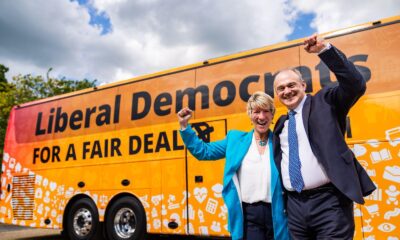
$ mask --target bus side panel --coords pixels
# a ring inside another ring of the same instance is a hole
[[[360,209],[355,211],[355,217],[361,218],[362,222],[362,228],[359,232],[359,237],[362,233],[366,238],[383,239],[389,239],[397,236],[398,228],[400,221],[400,210],[399,206],[400,194],[400,139],[396,141],[377,141],[372,139],[367,143],[359,144],[355,144],[353,149],[359,161],[371,177],[377,188],[371,195],[365,198],[366,201],[364,205],[360,205]],[[396,129],[400,137],[400,123]]]
[[[361,218],[362,222],[362,229],[357,229],[360,237],[362,233],[365,237],[375,237],[375,239],[384,239],[396,236],[396,229],[400,224],[400,210],[398,203],[400,199],[400,116],[400,91],[392,91],[394,92],[380,93],[367,95],[356,106],[349,116],[351,124],[352,138],[348,138],[349,141],[354,141],[353,152],[361,164],[365,169],[376,185],[377,189],[369,196],[365,198],[365,204],[360,206],[361,211],[355,210],[355,217]]]
[[[181,200],[186,189],[186,176],[184,158],[184,148],[177,129],[175,110],[177,103],[172,95],[176,90],[194,87],[194,71],[187,71],[146,81],[142,81],[94,92],[13,110],[10,117],[2,169],[2,205],[0,209],[0,221],[13,224],[57,228],[61,227],[60,221],[62,213],[57,210],[59,205],[65,206],[70,198],[79,193],[87,194],[99,205],[100,219],[104,219],[104,214],[108,201],[119,193],[128,192],[138,197],[145,209],[148,221],[149,232],[168,233],[185,233],[186,202]],[[12,203],[12,187],[8,192],[7,187],[12,185],[12,178],[18,175],[34,176],[33,192],[32,199],[35,203],[30,211],[31,220],[19,220],[14,218]],[[170,219],[179,220],[175,214],[179,214],[180,220],[179,229],[172,230],[167,226]],[[179,205],[169,206],[172,194],[179,201]],[[131,184],[127,188],[121,185],[122,180],[129,180]],[[44,225],[44,221],[49,215],[52,224]],[[185,104],[189,97],[185,94],[180,101]],[[79,182],[85,183],[85,187],[77,188]],[[52,203],[54,206],[58,214],[54,214]],[[103,191],[110,195],[102,196]],[[143,191],[147,194],[136,195]],[[47,197],[55,199],[47,201]],[[103,204],[98,204],[101,199]]]

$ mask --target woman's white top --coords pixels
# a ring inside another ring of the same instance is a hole
[[[269,156],[270,151],[268,141],[263,154],[258,153],[257,144],[253,133],[253,139],[248,151],[243,160],[241,166],[238,171],[238,177],[240,188],[241,198],[243,202],[250,203],[260,202],[261,201],[271,203],[271,180],[270,155]]]

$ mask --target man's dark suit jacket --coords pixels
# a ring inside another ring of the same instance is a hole
[[[332,183],[345,195],[350,199],[363,205],[364,201],[363,196],[367,196],[375,190],[375,186],[367,174],[345,142],[344,137],[346,126],[346,117],[350,109],[364,93],[366,89],[366,83],[362,76],[351,62],[349,62],[344,54],[332,46],[330,49],[320,54],[319,56],[332,72],[335,74],[339,84],[335,86],[327,87],[323,88],[313,96],[308,95],[303,107],[302,114],[305,128],[312,150],[314,154],[325,170]],[[280,117],[275,126],[274,133],[274,152],[275,162],[281,174],[281,167],[282,153],[279,135],[284,127],[284,123],[288,118],[286,114]]]

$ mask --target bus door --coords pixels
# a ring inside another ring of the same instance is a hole
[[[186,231],[191,234],[202,235],[220,236],[223,235],[227,236],[229,233],[227,230],[227,209],[222,198],[223,176],[224,167],[225,163],[225,159],[213,161],[200,161],[193,157],[188,150],[186,151],[187,167],[187,173],[188,199],[186,211],[186,217],[188,220],[188,225]],[[224,139],[227,132],[227,128],[226,119],[212,121],[192,123],[192,127],[203,141],[210,142]]]

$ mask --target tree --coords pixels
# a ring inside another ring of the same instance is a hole
[[[49,75],[52,68],[49,69],[45,80],[42,76],[32,76],[31,74],[14,76],[10,82],[7,81],[5,74],[8,70],[8,68],[0,64],[0,154],[3,153],[5,133],[6,133],[8,119],[12,107],[26,102],[58,95],[96,86],[96,80],[91,81],[87,79],[79,80],[81,81],[67,79],[63,77],[59,79],[50,77]]]
[[[6,87],[7,83],[7,79],[6,78],[5,73],[8,72],[9,69],[3,65],[1,63],[0,65],[0,92],[4,91]]]

